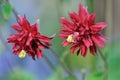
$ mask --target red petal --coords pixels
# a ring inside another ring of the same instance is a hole
[[[100,39],[104,42],[107,42],[107,40],[104,36],[100,34],[96,34],[99,38]]]
[[[66,18],[62,17],[61,20],[61,26],[68,30],[68,31],[72,31],[74,27],[72,23],[67,20]]]
[[[78,23],[79,25],[80,22],[79,15],[77,15],[74,11],[73,13],[69,13],[69,15],[71,19],[74,23]]]
[[[83,41],[86,47],[88,48],[92,45],[93,45],[92,41],[90,37],[91,36],[87,36],[83,38]]]
[[[38,58],[42,58],[43,57],[42,52],[41,50],[37,49],[36,52]]]
[[[46,47],[40,44],[39,43],[38,48],[41,49],[46,48]]]
[[[81,3],[79,6],[79,16],[81,20],[81,21],[85,21],[84,20],[89,14],[87,8],[84,8]]]
[[[29,30],[31,28],[30,25],[30,24],[27,20],[25,16],[24,17],[20,16],[19,17],[18,22],[22,29],[25,30]]]
[[[47,42],[47,43],[52,39],[54,38],[52,37],[50,37],[50,38],[46,36],[42,35],[37,35],[39,36],[34,38],[36,38],[43,42]]]
[[[33,39],[32,36],[31,38],[30,36],[26,42],[26,44],[28,47]]]
[[[89,22],[89,26],[93,25],[95,20],[96,14],[94,14],[94,13],[90,15],[88,20]]]
[[[18,24],[14,24],[13,26],[12,24],[12,28],[19,32],[21,31],[21,29],[19,25]]]
[[[97,23],[93,25],[90,27],[92,31],[91,33],[95,34],[104,29],[107,25],[105,22],[101,22]]]
[[[34,36],[35,35],[38,33],[38,24],[36,22],[33,26],[32,24],[31,31]]]
[[[104,37],[99,34],[94,34],[96,35],[92,35],[92,39],[98,46],[103,47],[104,47],[104,43],[106,40]]]
[[[76,51],[78,47],[78,44],[73,44],[71,48],[70,47],[70,52],[73,53],[74,53],[75,49]]]
[[[85,57],[87,53],[87,47],[85,45],[81,44],[80,47],[81,51],[81,55]]]
[[[60,33],[60,37],[63,38],[67,38],[69,34],[70,35],[71,33],[73,33],[67,30],[61,30]]]
[[[62,45],[65,46],[69,45],[70,43],[65,40],[65,41],[62,42]]]

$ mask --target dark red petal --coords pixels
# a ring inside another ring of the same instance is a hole
[[[50,38],[46,36],[39,34],[41,35],[39,35],[36,37],[34,38],[38,39],[43,42],[47,42],[47,43],[52,39],[54,38],[52,37],[50,37]]]
[[[99,34],[94,34],[96,35],[92,35],[92,39],[95,43],[96,44],[101,47],[104,47],[104,42],[108,41],[105,39],[107,38],[105,38]]]
[[[40,49],[36,49],[36,53],[38,58],[42,58],[43,57],[42,52]]]
[[[73,13],[69,13],[69,15],[71,19],[74,23],[79,24],[80,23],[80,19],[78,14],[74,12]]]
[[[77,57],[80,53],[80,50],[81,49],[77,50]]]
[[[79,6],[79,16],[82,22],[83,20],[84,22],[85,17],[86,19],[89,14],[87,8],[84,8],[81,3]]]
[[[73,53],[74,53],[75,49],[76,51],[78,47],[78,44],[73,44],[70,49],[70,52]]]
[[[35,60],[35,54],[33,52],[29,52],[28,55],[32,57],[33,60]]]
[[[94,13],[90,15],[88,20],[89,22],[89,26],[93,25],[95,20],[96,14],[94,14]]]
[[[61,26],[65,28],[66,30],[71,31],[74,29],[74,25],[65,18],[63,16],[61,19]]]
[[[90,46],[90,53],[93,55],[95,55],[96,51],[96,46],[94,45],[92,46]]]
[[[101,22],[97,23],[93,25],[90,27],[92,31],[91,33],[95,34],[96,33],[97,33],[105,28],[107,25],[105,22]]]
[[[65,41],[62,42],[62,45],[65,46],[69,45],[70,43],[65,40]]]
[[[81,55],[85,57],[87,53],[87,47],[85,45],[81,44],[80,47],[81,51]]]

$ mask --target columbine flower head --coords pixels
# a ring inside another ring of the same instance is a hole
[[[101,22],[95,23],[95,14],[90,14],[87,9],[88,8],[83,7],[80,3],[79,8],[79,9],[78,13],[73,12],[69,14],[71,21],[69,21],[65,18],[63,17],[61,18],[61,22],[62,30],[60,32],[60,37],[65,39],[62,43],[63,47],[64,46],[70,45],[71,47],[70,52],[73,53],[75,52],[73,51],[77,51],[77,55],[80,54],[83,56],[86,56],[88,49],[90,49],[90,53],[93,55],[95,55],[96,51],[96,46],[104,47],[104,43],[106,40],[105,36],[104,38],[99,32],[104,29],[107,25],[105,22]]]
[[[41,49],[46,48],[47,48],[52,45],[49,43],[50,41],[54,36],[50,37],[50,38],[39,33],[38,30],[38,20],[35,24],[31,25],[30,24],[26,18],[27,17],[23,16],[25,17],[19,16],[18,20],[18,24],[16,24],[12,25],[12,28],[18,32],[16,34],[12,34],[8,39],[8,43],[13,43],[13,53],[17,55],[19,55],[20,58],[24,58],[26,54],[26,53],[30,56],[35,60],[35,56],[38,56],[36,57],[41,58],[43,56],[42,53]]]

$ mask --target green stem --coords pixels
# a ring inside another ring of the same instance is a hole
[[[102,52],[100,49],[101,48],[98,48],[99,54],[104,63],[104,80],[108,80],[108,65],[107,61]]]
[[[70,75],[68,76],[71,76],[75,78],[76,78],[73,73],[72,73],[70,69],[68,69],[68,67],[62,62],[60,58],[54,50],[50,47],[49,48],[49,49],[56,58],[57,60],[65,71]]]

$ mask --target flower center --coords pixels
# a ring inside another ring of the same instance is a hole
[[[69,34],[66,40],[69,42],[74,42],[73,35],[71,34],[70,36]]]
[[[26,54],[25,50],[21,50],[18,56],[20,58],[25,58]]]

